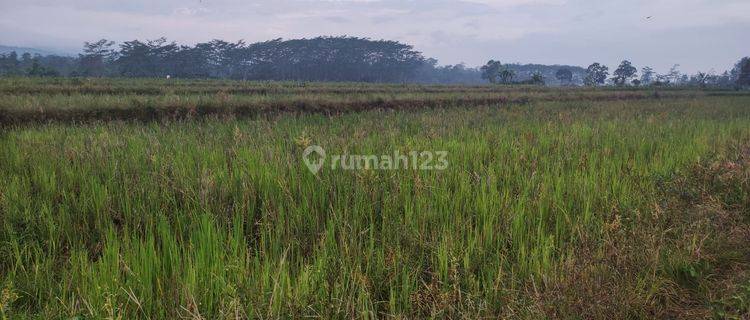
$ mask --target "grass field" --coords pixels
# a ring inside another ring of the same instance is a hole
[[[1,79],[0,92],[0,319],[47,318],[341,318],[741,318],[750,316],[750,95],[741,92],[637,89],[601,89],[335,84],[255,83],[218,81]],[[326,170],[312,175],[302,161],[303,150],[310,145],[320,145],[330,154],[390,154],[394,151],[448,151],[447,170]]]

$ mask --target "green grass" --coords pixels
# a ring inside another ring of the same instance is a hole
[[[600,101],[693,98],[707,96],[747,96],[746,92],[722,91],[699,91],[680,88],[613,89],[609,88],[547,88],[536,86],[438,86],[342,83],[294,83],[145,79],[43,79],[9,78],[0,80],[0,126],[34,124],[52,121],[78,124],[112,120],[139,121],[181,120],[215,115],[245,118],[256,118],[281,113],[319,113],[328,115],[375,110],[406,110],[454,107],[468,107],[537,101]]]
[[[329,117],[315,114],[293,114],[251,119],[215,118],[147,123],[105,122],[76,125],[57,123],[5,128],[0,135],[0,286],[4,289],[1,318],[176,318],[296,318],[306,316],[330,318],[433,317],[597,317],[612,315],[646,318],[666,313],[670,305],[663,301],[667,289],[696,287],[712,269],[710,262],[683,256],[678,244],[657,249],[664,259],[648,260],[649,243],[639,237],[613,243],[618,232],[666,231],[664,216],[655,217],[655,208],[668,196],[661,183],[689,175],[694,165],[736,149],[750,138],[750,97],[700,97],[678,99],[607,101],[533,101],[529,103],[400,111],[366,111]],[[389,154],[398,151],[447,150],[450,167],[444,171],[350,171],[325,169],[315,176],[302,163],[302,152],[308,144],[319,144],[330,154]],[[568,291],[561,289],[575,277],[570,265],[588,260],[602,278],[613,279],[626,300],[611,301],[611,309],[597,309],[596,301],[574,301],[594,284],[581,282]],[[613,244],[624,261],[650,261],[642,265],[608,263]],[[124,105],[134,98],[85,95],[59,99],[108,99]],[[19,101],[51,98],[24,95],[0,98],[7,107]],[[237,99],[276,99],[242,96]],[[635,253],[619,248],[626,243]]]

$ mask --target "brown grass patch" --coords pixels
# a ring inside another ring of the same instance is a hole
[[[636,318],[685,319],[707,318],[750,319],[750,221],[750,144],[734,148],[728,159],[721,157],[695,165],[687,176],[676,179],[665,186],[663,202],[654,206],[650,213],[635,217],[631,223],[622,223],[618,215],[605,227],[604,244],[584,239],[580,248],[560,269],[561,278],[550,281],[536,297],[549,318],[607,319]]]

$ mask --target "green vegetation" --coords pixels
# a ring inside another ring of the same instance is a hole
[[[116,80],[76,83],[70,80],[0,80],[0,233],[0,318],[284,318],[479,317],[560,318],[744,317],[750,310],[750,97],[740,95],[712,96],[723,92],[576,89],[557,90],[534,87],[431,87],[394,85],[259,83],[190,81]],[[304,148],[315,143],[331,154],[376,154],[430,150],[448,150],[449,169],[442,171],[323,171],[313,176],[301,161]],[[155,111],[170,107],[199,108],[203,105],[226,111],[169,118]],[[235,111],[261,106],[273,111],[248,114]],[[96,115],[81,119],[55,115],[84,113]],[[318,107],[310,111],[297,101],[314,101]],[[109,117],[115,109],[131,112]]]

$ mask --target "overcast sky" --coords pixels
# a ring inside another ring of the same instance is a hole
[[[0,0],[0,44],[33,47],[78,52],[83,42],[105,38],[118,41],[164,37],[185,44],[216,39],[251,42],[280,38],[314,37],[320,35],[345,35],[402,41],[413,45],[427,56],[437,58],[441,64],[465,63],[470,66],[480,65],[491,59],[509,62],[584,65],[597,61],[613,66],[623,59],[630,59],[638,68],[648,64],[663,73],[676,63],[686,72],[714,70],[720,72],[729,68],[742,56],[750,56],[750,0],[400,0],[267,0],[251,1],[229,0],[74,0],[70,1]]]

